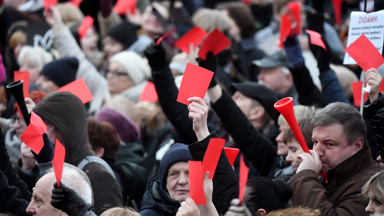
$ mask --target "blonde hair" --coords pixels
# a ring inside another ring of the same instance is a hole
[[[294,109],[294,114],[297,121],[298,122],[303,119],[310,118],[312,118],[313,117],[316,110],[316,107],[312,106],[296,105],[292,108]],[[288,123],[282,115],[279,115],[278,120],[278,125],[280,126],[284,126],[289,127]]]
[[[292,207],[290,208],[283,209],[272,211],[266,215],[269,216],[321,216],[321,214],[320,210],[316,209],[316,210],[304,207]]]
[[[110,209],[109,209],[103,212],[100,216],[139,216],[141,215],[133,210],[134,209],[129,208],[115,207]]]
[[[55,6],[59,11],[62,18],[63,23],[66,25],[68,25],[72,23],[77,22],[81,23],[83,21],[84,17],[83,13],[80,10],[80,9],[75,6],[71,3],[60,3]]]
[[[45,65],[53,60],[53,59],[52,55],[40,47],[24,46],[23,47],[21,50],[17,60],[19,65],[22,65],[23,60],[26,58],[28,59],[28,62],[36,66],[41,70],[44,66]]]
[[[375,174],[366,182],[362,188],[362,195],[367,198],[372,199],[376,199],[383,203],[384,203],[384,170],[381,171]]]
[[[209,32],[217,28],[218,29],[225,34],[229,33],[231,28],[235,26],[235,22],[230,18],[224,14],[220,11],[216,9],[201,8],[194,13],[192,17],[192,20],[194,24],[200,27],[206,31]]]

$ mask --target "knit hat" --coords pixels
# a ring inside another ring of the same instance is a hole
[[[45,65],[40,73],[40,75],[44,75],[45,76],[52,81],[57,85],[61,87],[75,80],[76,78],[77,71],[79,66],[79,61],[74,57],[66,57],[55,60]]]
[[[140,28],[140,26],[126,21],[117,24],[113,26],[107,31],[106,35],[111,37],[112,38],[116,41],[122,44],[125,48],[126,49],[128,48],[138,39],[137,32]]]
[[[121,140],[122,140],[127,143],[137,141],[140,137],[140,133],[138,128],[133,121],[125,116],[114,110],[110,108],[104,108],[95,116],[95,120],[100,121],[104,121],[109,123],[113,125],[116,129],[120,136]]]
[[[166,186],[166,180],[169,168],[174,164],[178,162],[188,162],[189,160],[193,160],[187,145],[181,143],[177,143],[173,145],[172,145],[165,155],[163,157],[160,162],[158,173],[161,187],[165,188]]]
[[[253,82],[245,82],[243,83],[233,83],[231,86],[233,92],[238,91],[245,95],[246,96],[258,101],[258,102],[262,104],[262,105],[266,111],[270,116],[270,117],[276,121],[279,115],[279,112],[274,108],[274,104],[278,101],[278,97],[276,93],[267,87],[263,85]]]
[[[127,73],[128,75],[135,84],[138,84],[150,77],[150,72],[151,70],[147,61],[135,52],[131,51],[124,51],[118,53],[111,57],[110,62],[116,62],[122,65]]]

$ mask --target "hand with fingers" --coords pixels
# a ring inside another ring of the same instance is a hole
[[[176,215],[177,216],[200,216],[200,212],[198,207],[192,198],[187,198],[186,200],[182,202],[180,206]]]
[[[204,176],[203,182],[204,188],[204,192],[206,200],[206,205],[200,205],[198,206],[200,213],[201,216],[218,216],[218,213],[212,201],[213,187],[213,180],[211,179],[209,179],[209,172],[207,171]]]
[[[198,97],[192,97],[188,99],[190,103],[188,107],[189,113],[188,117],[193,121],[193,129],[199,141],[203,140],[205,138],[210,135],[207,124],[207,120],[209,108],[207,103],[202,99]]]
[[[298,173],[304,170],[308,170],[306,169],[312,170],[319,174],[322,168],[322,163],[320,159],[319,155],[316,151],[312,150],[310,150],[311,154],[307,153],[303,153],[298,156],[303,160],[297,169],[296,173]]]
[[[46,21],[52,28],[57,29],[61,29],[63,26],[64,28],[64,23],[63,23],[61,15],[57,7],[53,6],[48,9],[44,11],[44,16],[46,20]]]
[[[371,103],[372,103],[378,98],[379,94],[379,90],[382,79],[382,78],[377,69],[373,68],[370,68],[365,74],[365,80],[367,84],[368,85],[372,88],[371,89],[369,93],[369,98]]]
[[[158,37],[156,37],[152,43],[145,49],[144,54],[148,60],[148,62],[152,69],[152,71],[158,71],[163,69],[168,66],[168,63],[166,57],[166,52],[164,48],[160,42],[159,46],[156,42],[158,39]]]
[[[20,147],[21,155],[21,160],[22,164],[21,169],[24,171],[29,172],[31,173],[36,165],[35,157],[34,156],[31,149],[24,143],[22,143]]]
[[[244,202],[240,202],[240,200],[236,198],[231,201],[231,204],[228,210],[225,214],[225,216],[250,216],[252,215],[248,209]]]

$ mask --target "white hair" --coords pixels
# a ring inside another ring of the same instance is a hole
[[[53,60],[53,58],[51,54],[40,47],[24,46],[23,47],[20,51],[20,53],[18,57],[18,64],[21,65],[22,65],[24,59],[27,58],[30,63],[34,65],[39,67],[41,69],[48,63]]]
[[[64,163],[63,171],[62,176],[61,182],[67,186],[68,187],[74,190],[85,202],[93,205],[93,193],[90,181],[87,175],[80,169],[70,164],[66,163]],[[47,172],[53,172],[53,168],[52,168]]]

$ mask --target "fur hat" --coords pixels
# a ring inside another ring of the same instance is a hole
[[[65,57],[60,59],[52,61],[44,66],[40,74],[45,76],[52,81],[57,85],[61,87],[75,80],[76,78],[77,71],[79,66],[79,61],[74,57]]]
[[[124,51],[118,53],[111,57],[110,62],[116,62],[120,64],[124,67],[125,71],[131,79],[135,84],[139,84],[145,80],[150,76],[150,72],[151,70],[147,61],[135,52],[131,51]]]

